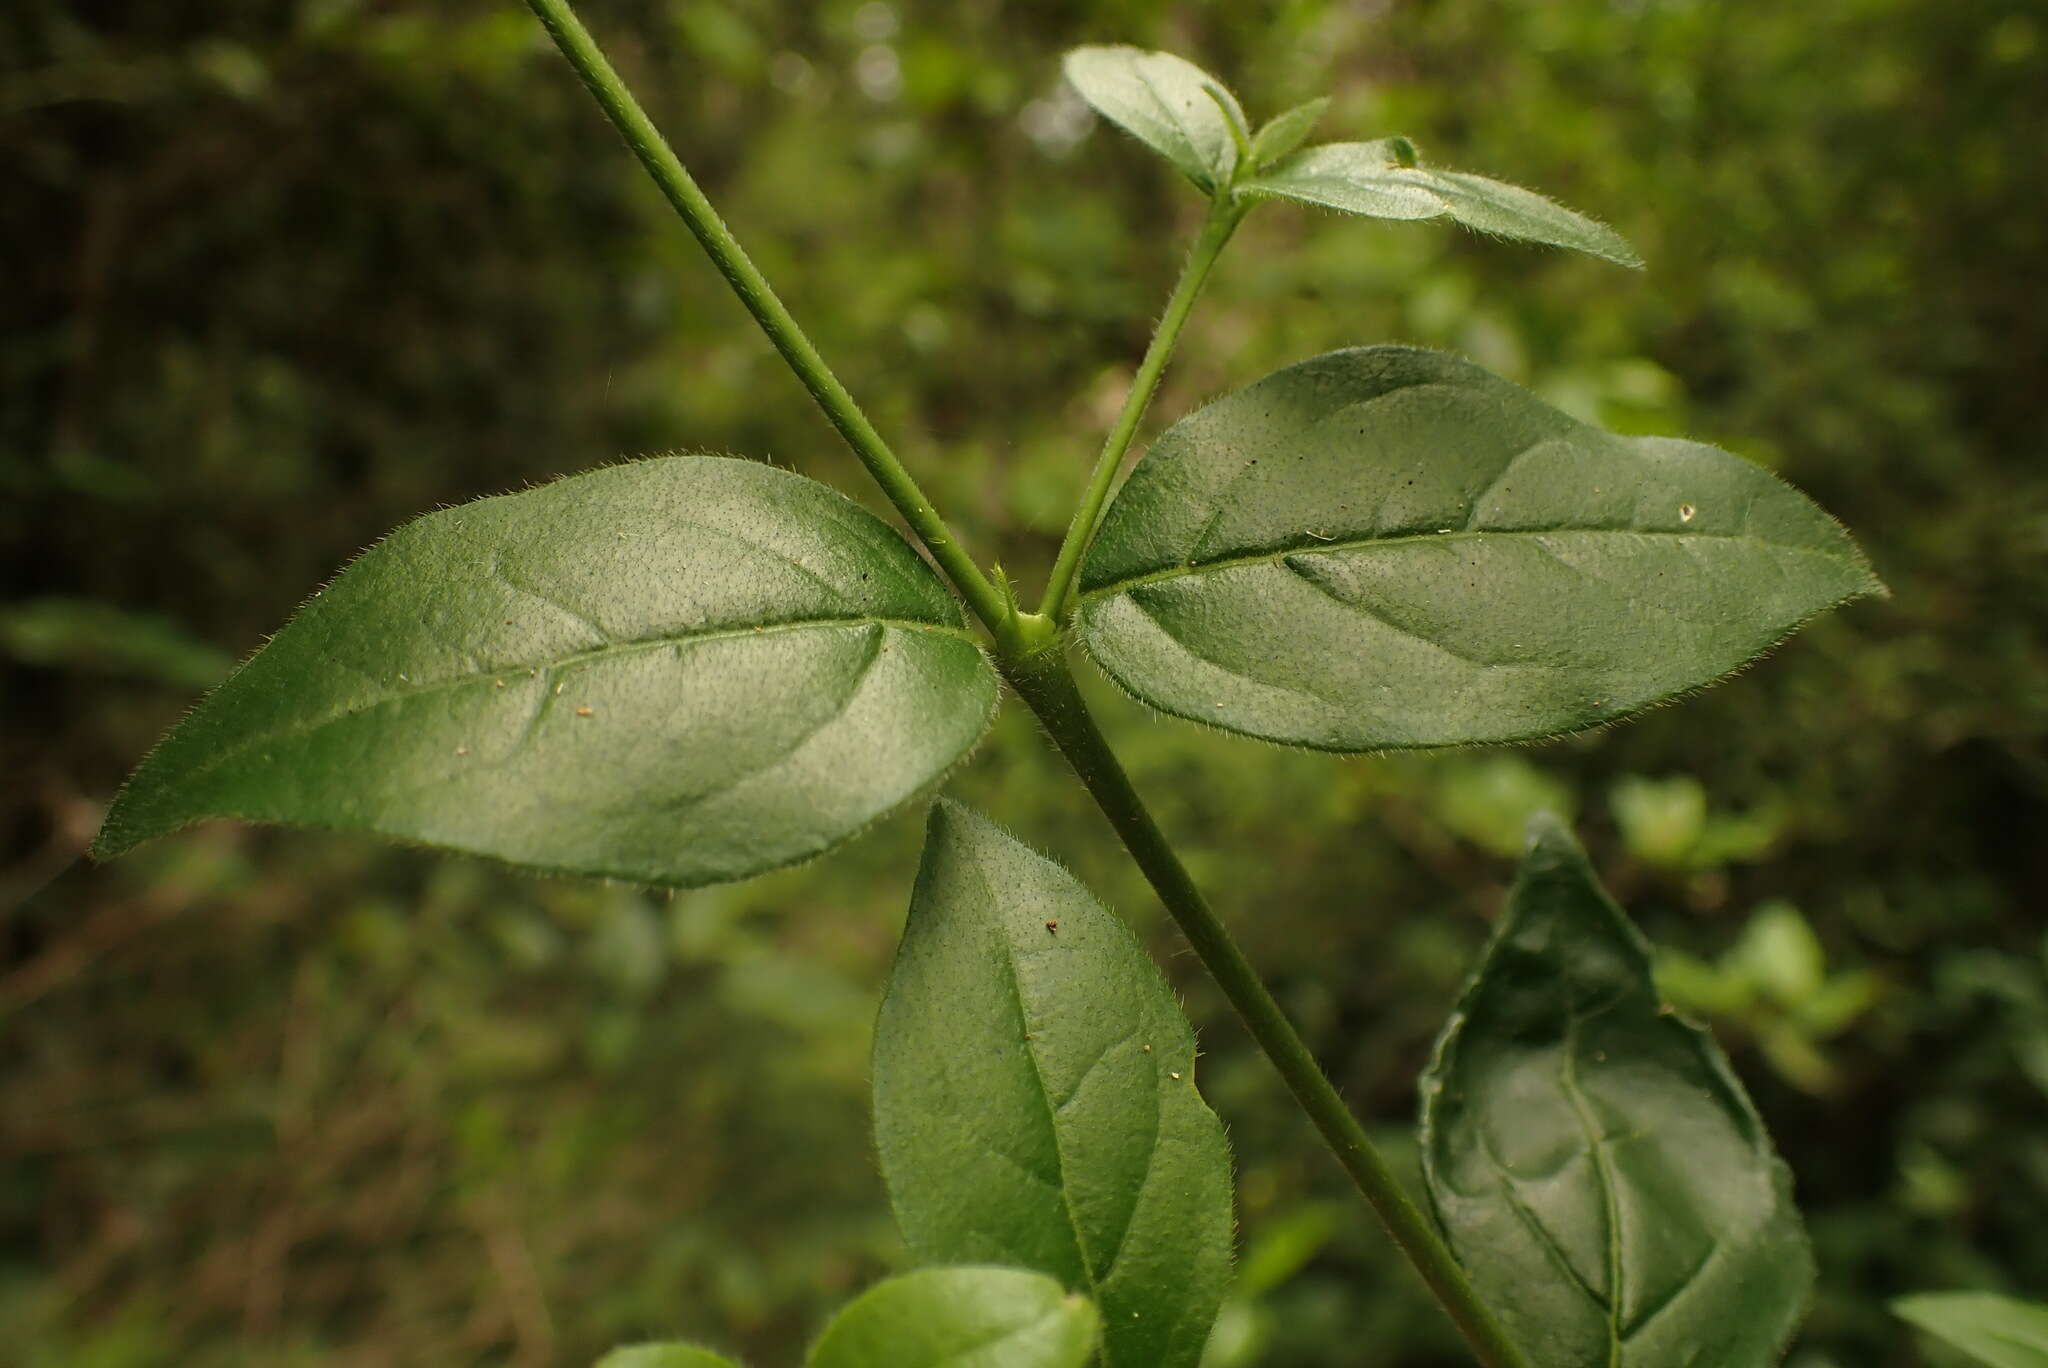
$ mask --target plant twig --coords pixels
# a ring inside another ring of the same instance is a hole
[[[530,7],[626,142],[783,358],[979,618],[999,636],[1010,616],[1008,605],[955,538],[949,527],[803,332],[578,19],[567,0],[527,0]]]
[[[1170,299],[1143,357],[1124,404],[1098,456],[1086,491],[1059,549],[1038,613],[1060,623],[1070,611],[1072,586],[1083,554],[1098,527],[1112,482],[1163,375],[1178,338],[1212,267],[1247,209],[1221,198],[1213,202],[1201,231],[1190,250]]]
[[[1110,822],[1194,950],[1346,1172],[1444,1308],[1485,1368],[1531,1368],[1530,1362],[1507,1337],[1430,1221],[1408,1196],[1194,882],[1149,813],[1086,706],[1065,658],[1056,648],[1002,661],[1005,676],[1038,718]]]
[[[1213,204],[1091,476],[1089,487],[1061,548],[1040,613],[1018,613],[1013,598],[985,578],[809,342],[563,0],[527,1],[742,301],[995,638],[998,667],[1042,723],[1111,823],[1194,949],[1349,1175],[1487,1368],[1532,1368],[1489,1313],[1443,1241],[1402,1188],[1167,843],[1089,713],[1059,646],[1058,621],[1067,607],[1081,555],[1095,530],[1117,468],[1132,441],[1200,288],[1245,211],[1222,197]]]

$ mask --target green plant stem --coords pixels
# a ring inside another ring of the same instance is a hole
[[[1203,963],[1350,1177],[1445,1309],[1485,1368],[1531,1368],[1529,1361],[1507,1337],[1436,1230],[1403,1189],[1158,829],[1089,711],[1058,646],[1029,655],[1005,657],[1002,670],[1091,793]]]
[[[1124,404],[1100,452],[1085,493],[1059,549],[1038,613],[1061,623],[1070,611],[1072,588],[1082,557],[1098,526],[1112,482],[1158,386],[1185,323],[1213,265],[1248,208],[1221,197],[1212,203],[1202,228],[1190,250],[1169,301],[1143,357]]]
[[[986,578],[801,329],[580,22],[568,0],[527,0],[528,4],[619,132],[766,335],[979,618],[1002,640],[1013,631],[1014,606]]]
[[[1206,276],[1245,211],[1223,199],[1213,204],[1094,470],[1085,498],[1062,545],[1040,614],[1017,613],[1013,597],[985,578],[788,312],[583,27],[566,0],[527,0],[530,7],[750,313],[995,638],[1000,667],[1088,788],[1212,975],[1342,1164],[1488,1368],[1531,1368],[1500,1329],[1433,1228],[1406,1195],[1168,845],[1086,708],[1060,648],[1057,625],[1122,457],[1126,453]]]

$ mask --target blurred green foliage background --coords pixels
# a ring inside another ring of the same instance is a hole
[[[1036,583],[1200,211],[1195,195],[1060,89],[1057,53],[1084,40],[1170,47],[1230,79],[1256,117],[1330,91],[1326,138],[1411,134],[1435,162],[1528,183],[1619,226],[1652,262],[1647,276],[1430,227],[1261,210],[1227,255],[1155,409],[1156,423],[1314,351],[1390,338],[1456,350],[1610,426],[1715,440],[1783,472],[1853,527],[1896,595],[1829,617],[1738,680],[1614,732],[1517,751],[1334,761],[1198,732],[1096,690],[1142,787],[1351,1100],[1405,1152],[1414,1075],[1500,900],[1522,816],[1546,803],[1572,811],[1613,888],[1668,953],[1667,988],[1727,1043],[1792,1164],[1821,1258],[1822,1290],[1794,1368],[1945,1364],[1883,1311],[1885,1295],[1945,1286],[2048,1292],[2048,510],[2042,391],[2048,380],[2048,16],[2034,0],[1849,0],[1763,7],[1694,0],[1273,0],[1235,5],[889,0],[589,0],[586,16],[820,344],[981,555]],[[0,1355],[31,1368],[583,1363],[619,1339],[673,1333],[788,1364],[834,1303],[902,1262],[866,1140],[865,1050],[917,855],[914,813],[812,867],[681,897],[556,881],[352,838],[208,827],[103,868],[75,862],[108,796],[158,733],[353,552],[417,512],[640,452],[697,448],[773,458],[877,501],[518,4],[500,0],[16,0],[0,24]],[[1176,941],[1104,826],[1025,722],[1008,716],[953,790],[1061,859],[1148,933],[1204,1035],[1204,1082],[1240,1160],[1241,1286],[1215,1341],[1216,1368],[1461,1363],[1448,1332]]]

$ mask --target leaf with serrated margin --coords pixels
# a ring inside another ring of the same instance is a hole
[[[1064,57],[1063,70],[1069,82],[1095,110],[1156,150],[1208,194],[1228,184],[1236,167],[1238,139],[1246,125],[1242,111],[1225,85],[1193,64],[1172,54],[1122,46],[1092,46],[1073,49]]]
[[[1335,143],[1310,148],[1239,183],[1238,194],[1256,198],[1281,197],[1370,217],[1410,221],[1444,216],[1481,232],[1584,252],[1631,268],[1643,265],[1633,248],[1613,230],[1531,191],[1470,173],[1443,171],[1418,165],[1412,143],[1401,137],[1363,143]]]
[[[643,1344],[622,1347],[609,1353],[596,1364],[595,1368],[740,1368],[736,1361],[696,1346],[672,1342]]]
[[[996,701],[996,681],[946,588],[898,533],[833,490],[784,470],[726,457],[674,457],[617,466],[420,517],[362,555],[157,747],[113,804],[94,849],[102,859],[201,819],[224,816],[378,834],[489,856],[543,870],[685,887],[745,877],[823,852],[936,782],[984,732]]]
[[[1197,1363],[1228,1279],[1231,1244],[1230,1160],[1220,1124],[1195,1090],[1195,1041],[1171,991],[1124,925],[1070,875],[965,808],[942,802],[934,808],[908,924],[877,1024],[874,1057],[874,1109],[879,1152],[896,1213],[911,1248],[929,1262],[996,1262],[1041,1270],[1096,1301],[1104,1316],[1103,1368],[1188,1368]]]
[[[1101,1323],[1097,1310],[1085,1297],[1067,1292],[1057,1281],[1038,1272],[998,1267],[950,1267],[919,1271],[883,1282],[849,1304],[828,1327],[806,1361],[809,1368],[1082,1368],[1091,1361]]]
[[[1531,824],[1531,842],[1502,924],[1450,1019],[1422,1082],[1422,1157],[1431,1200],[1454,1251],[1508,1334],[1540,1368],[1761,1368],[1775,1363],[1802,1316],[1815,1270],[1791,1195],[1789,1173],[1773,1152],[1761,1121],[1712,1037],[1674,1015],[1657,995],[1648,945],[1602,888],[1567,828],[1547,814]]]
[[[1328,97],[1319,97],[1288,109],[1260,128],[1250,142],[1249,159],[1253,167],[1266,167],[1295,151],[1311,132],[1332,103]]]
[[[1582,423],[1468,362],[1408,347],[1375,347],[1332,353],[1283,370],[1184,419],[1159,438],[1116,495],[1081,570],[1080,632],[1090,654],[1121,686],[1162,711],[1270,740],[1320,749],[1355,751],[1531,740],[1608,722],[1729,674],[1829,607],[1882,589],[1846,533],[1812,502],[1758,466],[1711,446],[1668,438],[1615,436]]]
[[[1890,1309],[1900,1317],[1993,1368],[2048,1368],[2048,1305],[1987,1292],[1920,1293],[1894,1300]]]

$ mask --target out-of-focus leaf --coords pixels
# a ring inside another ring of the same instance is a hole
[[[1917,1327],[1962,1350],[1992,1368],[2048,1368],[2048,1306],[1989,1292],[1921,1293],[1892,1301],[1893,1312]]]
[[[1815,1270],[1781,1164],[1753,1107],[1711,1037],[1672,1014],[1656,995],[1647,944],[1603,891],[1570,833],[1553,818],[1533,822],[1531,844],[1502,925],[1446,1028],[1423,1084],[1422,1156],[1430,1195],[1454,1250],[1515,1341],[1543,1368],[1761,1368],[1775,1362],[1802,1315]]]
[[[736,1361],[702,1348],[680,1343],[652,1343],[623,1347],[612,1351],[599,1360],[594,1368],[740,1368]]]
[[[0,607],[0,653],[26,664],[140,676],[175,686],[206,689],[220,682],[235,666],[231,655],[195,639],[167,619],[89,600],[44,597]]]
[[[1755,910],[1730,957],[1730,965],[1746,970],[1751,979],[1766,993],[1785,1006],[1795,1008],[1820,990],[1826,978],[1825,951],[1809,923],[1793,904],[1776,899]]]

